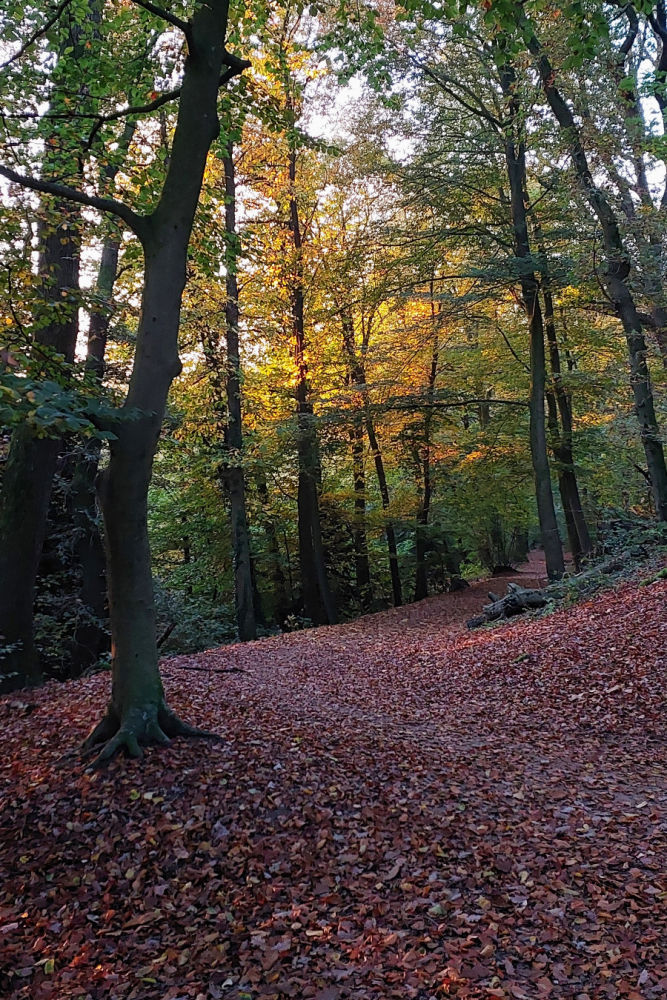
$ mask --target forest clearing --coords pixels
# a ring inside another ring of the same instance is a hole
[[[138,998],[381,1000],[414,998],[658,1000],[667,994],[667,796],[664,717],[667,682],[666,579],[640,587],[631,583],[549,616],[469,634],[461,621],[479,602],[482,591],[438,597],[356,621],[162,662],[169,697],[179,712],[223,736],[220,744],[177,740],[170,748],[148,750],[141,766],[114,762],[104,771],[81,773],[62,753],[83,738],[106,692],[104,675],[5,697],[0,703],[3,730],[0,880],[1,985],[12,1000]]]

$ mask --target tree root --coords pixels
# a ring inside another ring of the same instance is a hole
[[[158,706],[152,705],[134,708],[123,714],[122,720],[113,703],[109,705],[103,718],[93,729],[82,745],[81,752],[84,758],[98,753],[88,766],[92,770],[102,767],[121,751],[131,758],[137,759],[143,756],[143,747],[152,745],[168,746],[173,738],[180,736],[221,741],[222,737],[217,734],[198,729],[181,720],[165,703]]]

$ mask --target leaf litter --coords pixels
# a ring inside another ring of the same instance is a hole
[[[91,776],[62,754],[81,740],[105,703],[109,677],[102,675],[0,699],[4,741],[0,772],[0,993],[15,1000],[69,998],[136,1000],[243,1000],[295,998],[314,1000],[505,1000],[656,1000],[667,996],[667,826],[665,820],[665,677],[667,665],[666,581],[643,587],[628,585],[547,617],[470,635],[461,624],[480,601],[483,585],[335,627],[315,629],[162,662],[169,701],[181,715],[226,737],[221,745],[176,740],[167,750],[148,749],[142,765],[119,761]]]

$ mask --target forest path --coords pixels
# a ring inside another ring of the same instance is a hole
[[[149,749],[141,766],[120,760],[93,776],[61,761],[62,751],[83,735],[103,705],[109,681],[105,675],[0,699],[5,738],[0,767],[0,977],[0,990],[13,1000],[259,1000],[442,1000],[451,996],[479,1000],[660,1000],[667,994],[667,858],[665,700],[667,688],[667,581],[625,586],[549,616],[470,633],[462,622],[484,602],[489,580],[459,594],[438,597],[335,627],[314,629],[163,662],[170,702],[184,717],[223,734],[222,744],[176,741],[168,750]]]

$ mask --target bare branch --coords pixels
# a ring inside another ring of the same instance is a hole
[[[445,92],[473,114],[481,117],[493,125],[495,129],[502,129],[502,122],[488,110],[475,93],[464,84],[447,75],[433,69],[413,58],[412,63],[441,88]],[[468,100],[464,99],[454,86],[467,95]]]
[[[126,117],[133,115],[146,114],[151,112],[178,98],[181,92],[181,87],[171,90],[160,95],[152,101],[142,105],[131,105],[106,115],[100,115],[92,129],[87,141],[86,140],[85,149],[90,149],[97,134],[104,124]]]
[[[191,40],[191,24],[181,19],[148,0],[131,0],[134,4],[162,19],[176,27],[183,32],[189,44]]]
[[[4,165],[0,165],[0,175],[26,188],[84,205],[112,214],[123,220],[142,241],[147,232],[147,222],[146,218],[135,213],[130,207],[115,199],[99,197],[87,194],[69,186],[58,182],[36,178],[30,175],[24,175]]]
[[[496,324],[496,328],[501,335],[506,345],[517,362],[528,372],[530,372],[530,366],[524,362],[514,349],[508,337],[499,324]]]

